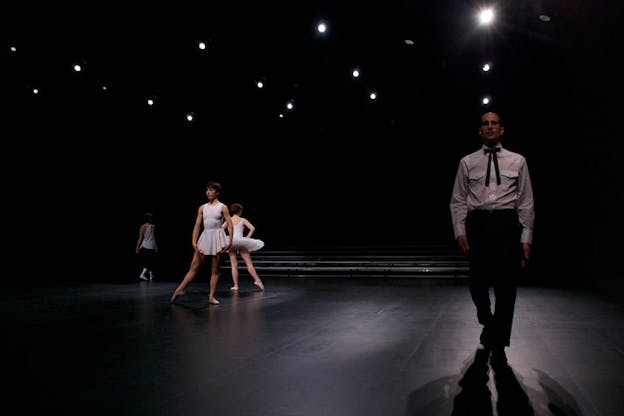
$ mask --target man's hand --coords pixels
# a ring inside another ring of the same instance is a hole
[[[464,254],[468,254],[469,248],[469,247],[466,236],[465,235],[461,235],[457,237],[457,242],[460,249]]]
[[[528,243],[522,243],[522,251],[521,268],[525,268],[529,259],[530,253],[530,244]]]

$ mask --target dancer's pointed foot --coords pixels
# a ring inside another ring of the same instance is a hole
[[[209,299],[209,303],[211,304],[218,305],[220,302],[214,298],[210,298],[212,299]]]
[[[234,286],[229,289],[232,291],[238,291],[239,289],[239,287],[238,286]]]
[[[254,285],[255,285],[262,291],[264,291],[264,286],[261,280],[259,279],[255,281],[254,280]]]
[[[184,295],[184,291],[180,291],[176,290],[173,294],[169,302],[173,304],[178,296],[180,296]]]

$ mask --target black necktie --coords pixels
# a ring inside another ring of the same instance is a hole
[[[497,185],[501,184],[500,174],[496,152],[500,152],[500,146],[495,148],[488,148],[484,149],[485,153],[489,155],[486,175],[485,186],[489,186],[490,178],[491,164],[493,158],[495,170]]]

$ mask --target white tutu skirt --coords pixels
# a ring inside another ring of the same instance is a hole
[[[228,239],[225,232],[221,227],[217,229],[204,229],[200,235],[197,244],[199,252],[205,255],[215,255],[222,251],[225,246],[227,245]]]
[[[262,240],[253,238],[245,237],[234,237],[232,245],[230,251],[236,251],[242,248],[246,248],[250,252],[256,251],[262,248],[266,244]]]

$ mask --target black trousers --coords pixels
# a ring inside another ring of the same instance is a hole
[[[154,271],[156,264],[156,249],[148,249],[141,246],[139,253],[140,262],[142,267],[146,268],[149,270]]]
[[[472,299],[476,307],[478,320],[486,329],[494,346],[509,346],[513,319],[522,251],[520,241],[521,229],[516,210],[481,211],[476,210],[469,213],[466,222],[466,235],[470,249],[469,254],[470,269],[469,284]],[[494,307],[492,311],[490,296],[490,287],[494,288]]]

